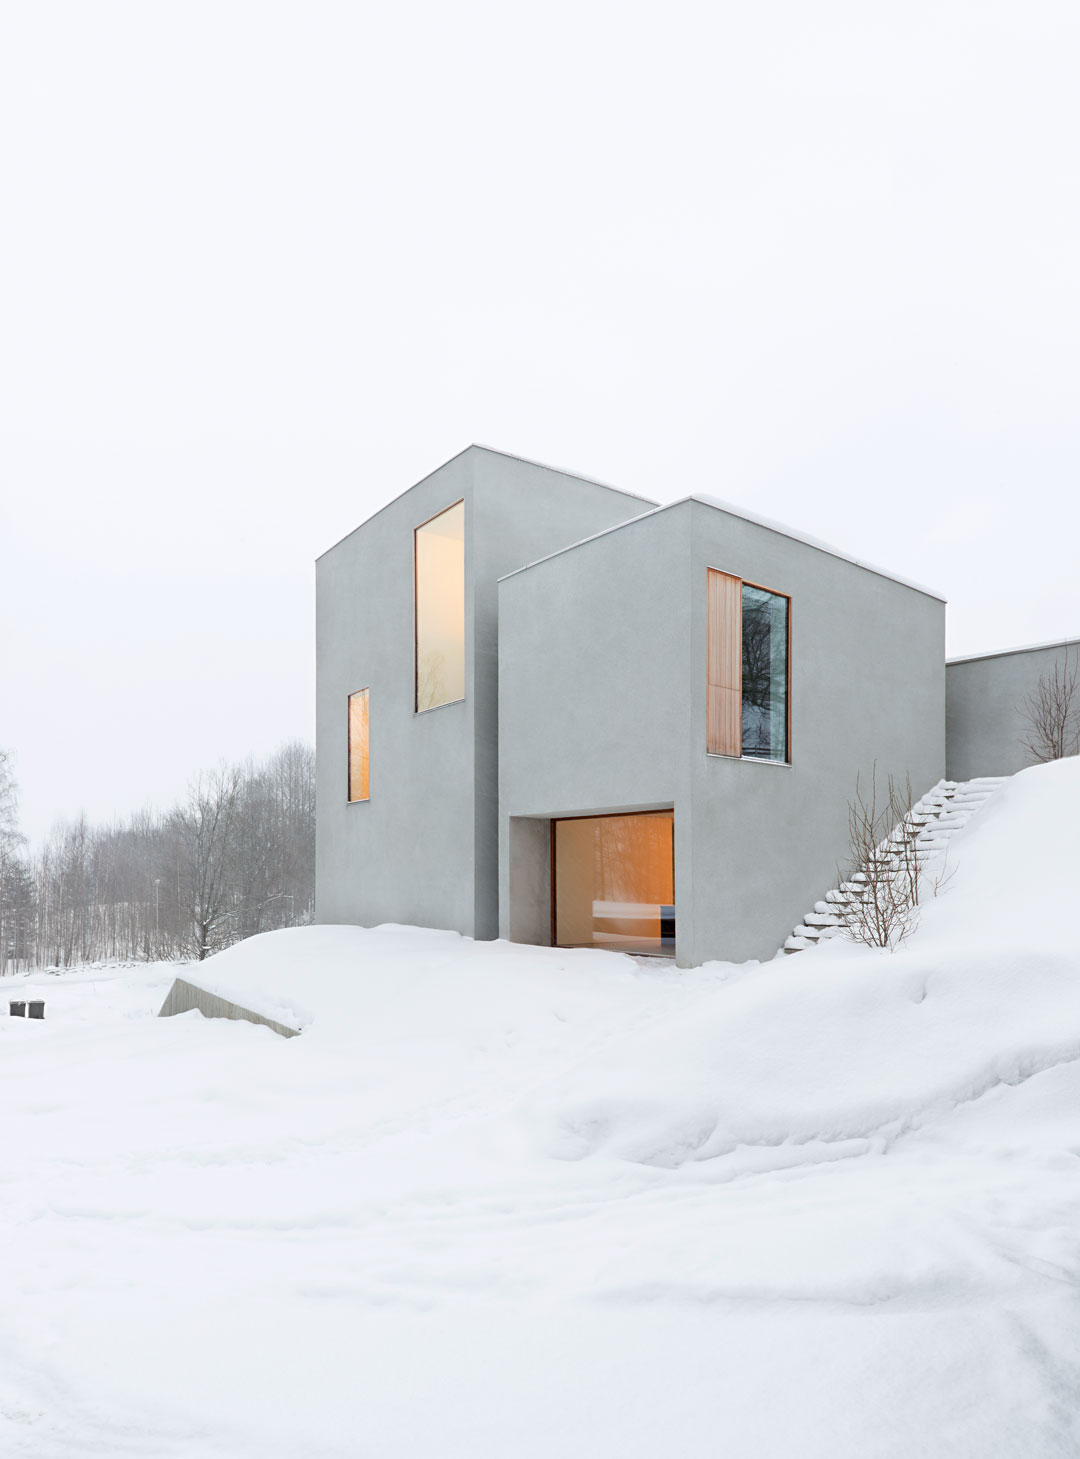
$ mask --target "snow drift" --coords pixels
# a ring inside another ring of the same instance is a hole
[[[0,1071],[8,1137],[2,1189],[11,1255],[0,1280],[0,1448],[23,1455],[293,1456],[626,1456],[859,1456],[1053,1456],[1080,1450],[1077,1359],[1080,1352],[1080,974],[1072,918],[1080,866],[1080,760],[1027,771],[1006,784],[952,844],[953,878],[908,945],[891,955],[831,944],[765,965],[648,972],[620,955],[517,947],[404,928],[307,928],[250,940],[199,969],[215,993],[304,1027],[299,1039],[191,1013],[155,1020],[172,971],[91,972],[49,980],[49,1022],[0,1021]]]

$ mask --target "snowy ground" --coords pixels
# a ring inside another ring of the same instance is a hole
[[[1011,780],[953,844],[954,878],[908,947],[891,956],[827,946],[764,966],[663,972],[608,954],[527,949],[405,929],[309,929],[252,940],[204,968],[223,990],[294,1009],[306,1024],[299,1039],[192,1014],[155,1020],[175,969],[101,970],[10,980],[3,991],[44,990],[45,1023],[1,1018],[0,1456],[240,1459],[617,1459],[879,1459],[1075,1456],[1080,1450],[1080,1019],[1080,760]]]

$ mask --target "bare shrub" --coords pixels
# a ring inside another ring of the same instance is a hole
[[[875,762],[868,793],[864,794],[861,777],[857,778],[855,798],[848,806],[849,836],[849,868],[842,885],[846,898],[835,907],[847,935],[853,940],[872,947],[894,949],[913,932],[918,921],[920,898],[927,891],[936,896],[949,878],[944,872],[928,879],[924,865],[925,853],[917,843],[925,821],[914,812],[910,779],[907,775],[902,783],[889,775],[886,796],[880,807]]]
[[[1026,732],[1021,742],[1039,763],[1045,763],[1080,753],[1080,655],[1070,660],[1070,651],[1066,645],[1064,663],[1056,661],[1052,673],[1040,677],[1035,688],[1022,702],[1021,713],[1026,725]]]

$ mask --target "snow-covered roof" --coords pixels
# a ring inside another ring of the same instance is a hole
[[[1007,648],[948,658],[946,666],[987,659],[1051,649],[1058,649],[1080,644],[1080,637],[1067,637],[1061,639]]]
[[[691,501],[705,505],[789,538],[941,601],[946,601],[945,595],[933,589],[853,555],[809,534],[706,493],[694,492],[667,503],[659,504],[653,499],[601,480],[479,443],[474,442],[395,496],[321,554],[316,562],[339,546],[403,496],[469,451],[478,450],[536,467],[615,492],[629,499],[639,501],[647,508],[622,522],[570,543],[552,552],[526,563],[501,577],[501,581],[640,520]]]
[[[708,494],[695,493],[689,498],[785,536],[924,594],[946,602],[946,595],[936,590],[842,550],[812,535]]]
[[[695,492],[632,517],[623,522],[579,540],[533,561],[500,577],[502,581],[539,564],[597,539],[618,531],[631,524],[690,502],[696,502],[777,533],[943,602],[947,601],[944,594],[850,554],[811,535],[708,494]]]

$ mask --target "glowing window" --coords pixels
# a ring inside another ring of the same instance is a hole
[[[465,643],[464,502],[458,502],[415,530],[415,707],[418,712],[465,699]]]
[[[369,800],[369,690],[365,689],[349,695],[348,709],[348,802]]]
[[[674,954],[675,938],[673,811],[658,812],[556,820],[553,824],[554,942],[561,946],[592,946],[627,952]]]

